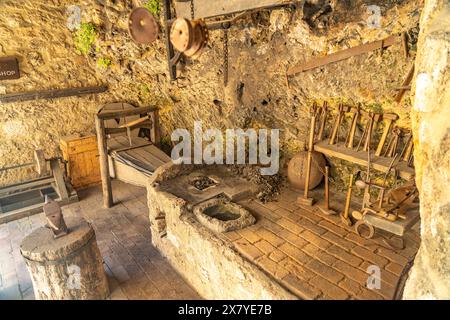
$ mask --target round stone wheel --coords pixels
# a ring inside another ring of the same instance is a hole
[[[91,225],[81,218],[67,218],[66,223],[70,233],[55,240],[51,229],[44,227],[39,228],[34,231],[23,240],[20,248],[32,280],[36,300],[98,300],[105,299],[109,294],[109,288],[107,278],[103,266],[103,261],[96,242],[95,232]]]
[[[307,163],[307,151],[303,151],[295,155],[290,161],[288,165],[288,179],[290,183],[295,189],[299,189],[304,190],[306,181]],[[313,152],[312,157],[311,170],[309,186],[309,190],[311,190],[318,186],[321,182],[323,178],[323,173],[325,170],[326,162],[325,158],[322,153],[317,152]]]

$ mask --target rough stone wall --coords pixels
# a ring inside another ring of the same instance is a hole
[[[445,0],[427,0],[421,20],[421,33],[419,39],[419,50],[416,62],[415,93],[412,120],[415,137],[415,162],[417,178],[417,184],[420,190],[421,200],[421,245],[406,285],[404,293],[404,299],[450,299],[450,191],[448,187],[450,183],[450,120],[448,108],[450,104],[449,73],[450,27],[450,3]]]
[[[160,106],[163,135],[166,141],[175,127],[192,129],[194,120],[203,120],[205,127],[232,128],[265,127],[282,129],[281,138],[282,154],[287,156],[304,147],[308,123],[307,112],[312,100],[338,102],[362,103],[369,108],[398,112],[402,125],[409,126],[409,97],[400,107],[392,102],[396,87],[400,86],[412,62],[403,58],[401,45],[390,47],[382,54],[375,52],[290,77],[287,82],[285,72],[289,66],[320,55],[383,38],[394,33],[411,30],[414,39],[420,12],[420,2],[411,0],[381,1],[371,0],[331,1],[333,11],[323,14],[316,23],[308,20],[313,5],[307,4],[304,9],[283,9],[253,14],[240,21],[230,29],[230,81],[225,89],[222,80],[222,32],[211,32],[212,43],[197,62],[188,61],[183,64],[179,79],[174,82],[169,82],[163,37],[149,46],[137,46],[131,40],[127,30],[127,20],[131,8],[144,2],[139,0],[2,0],[0,4],[0,55],[18,55],[21,65],[22,79],[0,83],[0,94],[29,90],[58,88],[105,83],[109,85],[108,93],[88,97],[45,100],[0,105],[0,166],[31,161],[33,149],[44,148],[47,157],[58,154],[59,137],[76,133],[86,134],[94,131],[93,115],[103,103],[125,101],[140,106],[154,104]],[[67,27],[68,17],[66,10],[70,5],[79,5],[83,21],[95,24],[97,36],[90,52],[85,56],[76,54],[72,33]],[[382,28],[370,29],[367,24],[367,5],[380,5],[382,17]],[[17,172],[0,173],[0,183],[10,182],[21,177]],[[111,65],[105,69],[97,62],[102,59],[111,59]],[[307,1],[321,4],[325,1]]]

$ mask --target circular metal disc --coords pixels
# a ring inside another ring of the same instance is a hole
[[[129,20],[129,32],[134,42],[141,44],[150,44],[156,40],[159,32],[159,27],[154,17],[146,8],[141,7],[133,10],[130,15]]]
[[[185,51],[191,47],[193,39],[193,32],[191,24],[189,20],[182,18],[177,18],[174,22],[171,28],[170,37],[171,42],[175,49],[181,52]]]

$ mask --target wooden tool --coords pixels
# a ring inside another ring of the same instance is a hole
[[[145,122],[150,119],[150,116],[148,115],[144,117],[138,119],[124,124],[118,127],[121,128],[131,128],[139,124],[141,124]]]
[[[401,155],[402,160],[408,162],[413,150],[413,145],[412,134],[409,135]]]
[[[409,57],[409,53],[408,38],[408,34],[407,32],[403,32],[402,35],[402,43],[404,55],[406,59]]]
[[[333,215],[337,212],[331,209],[330,210],[329,199],[329,166],[325,166],[325,201],[324,206],[320,206],[318,207],[321,212],[327,215]]]
[[[395,114],[384,114],[383,116],[383,120],[385,120],[385,124],[384,129],[375,153],[376,156],[380,156],[383,148],[392,125],[399,117]]]
[[[375,115],[374,113],[369,113],[369,124],[367,132],[367,136],[365,140],[363,151],[368,151],[368,150],[370,146],[371,139],[374,127]]]
[[[311,117],[310,133],[308,146],[307,163],[307,169],[305,182],[304,195],[297,198],[297,203],[302,205],[311,206],[312,206],[314,202],[314,198],[309,198],[309,187],[311,170],[312,158],[312,154],[314,150],[314,137],[316,118],[315,114],[313,113]]]
[[[349,217],[349,212],[351,199],[353,184],[354,176],[352,173],[350,176],[348,189],[345,206],[344,211],[341,215],[341,220],[345,225],[350,226],[352,225],[352,222]]]
[[[396,127],[392,130],[392,136],[389,142],[386,150],[384,154],[385,157],[392,157],[395,155],[398,145],[400,138],[401,131],[400,128]]]
[[[372,51],[386,48],[395,44],[400,40],[400,36],[390,36],[388,38],[370,43],[365,44],[348,49],[336,52],[328,55],[324,57],[316,58],[312,60],[302,64],[293,67],[287,70],[287,74],[291,75],[314,69],[322,66],[340,61],[359,55]]]
[[[357,146],[356,150],[359,151],[364,141],[363,150],[367,151],[369,148],[371,140],[375,125],[381,118],[381,115],[370,112],[361,111],[361,114],[363,118],[367,119],[363,134]]]
[[[338,108],[338,113],[333,129],[332,133],[330,137],[329,143],[330,145],[334,145],[337,142],[338,138],[338,134],[339,128],[341,124],[346,111],[348,111],[348,107],[344,107],[343,104],[340,104]]]
[[[320,121],[320,126],[318,135],[318,139],[319,141],[323,140],[324,132],[325,127],[328,115],[328,103],[325,101],[323,104],[321,116]]]
[[[406,87],[408,87],[410,84],[413,78],[415,69],[415,65],[413,64],[408,73],[401,87],[403,88],[401,89],[400,89],[395,98],[395,101],[399,104],[400,104],[407,90]]]
[[[360,106],[359,104],[357,108],[352,108],[352,116],[351,127],[348,135],[346,141],[346,147],[352,149],[353,147],[355,134],[358,120],[360,112]]]

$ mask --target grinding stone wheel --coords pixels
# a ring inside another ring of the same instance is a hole
[[[303,151],[295,155],[290,161],[288,165],[288,179],[290,183],[294,188],[304,190],[306,180],[307,162],[307,151]],[[318,186],[321,182],[323,177],[323,173],[325,169],[326,161],[322,153],[314,152],[312,154],[311,174],[310,175],[309,190],[311,190]]]
[[[150,44],[156,40],[159,32],[159,27],[154,17],[146,8],[141,7],[133,10],[130,15],[129,20],[129,33],[135,43],[139,44]]]

